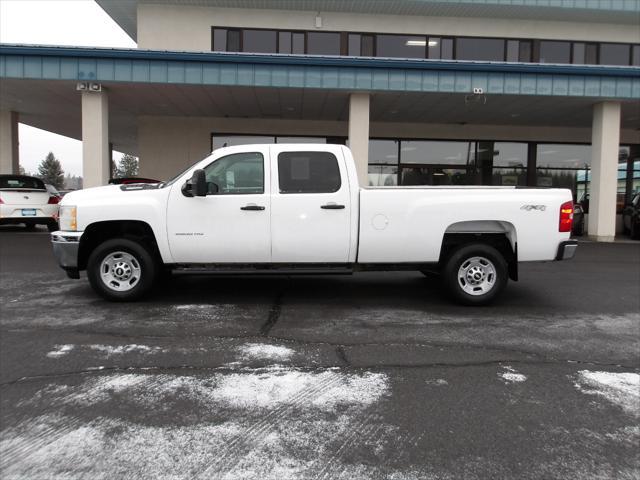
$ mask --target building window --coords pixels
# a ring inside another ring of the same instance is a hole
[[[246,29],[242,31],[242,52],[259,53],[276,53],[277,35],[275,31],[265,30],[254,30]]]
[[[511,62],[531,62],[532,52],[532,42],[527,40],[507,40],[507,46],[506,61]]]
[[[374,42],[375,38],[373,35],[365,34],[348,34],[348,40],[347,51],[349,56],[359,56],[374,57]]]
[[[213,51],[232,52],[237,52],[241,51],[240,38],[240,30],[236,29],[213,28]]]
[[[341,186],[341,178],[337,159],[332,153],[326,152],[283,152],[278,155],[278,172],[280,193],[332,193],[338,191]]]
[[[580,186],[577,181],[579,172],[588,172],[590,167],[591,157],[591,145],[547,144],[538,144],[536,158],[537,162],[536,169],[536,185],[540,187],[551,187],[568,188],[573,192],[574,200],[580,200],[586,192],[584,186]]]
[[[453,39],[451,38],[429,37],[428,42],[428,58],[433,59],[443,59],[448,60],[453,59]]]
[[[425,36],[416,36],[394,35],[380,34],[376,36],[376,42],[377,56],[382,57],[415,58],[425,58],[427,41]]]
[[[307,32],[307,53],[315,55],[341,55],[341,37],[340,33],[318,32]]]
[[[473,38],[458,38],[456,41],[456,59],[461,60],[497,61],[504,61],[505,57],[505,41],[501,39]]]
[[[571,63],[571,42],[551,41],[539,41],[539,63]]]
[[[633,45],[632,49],[632,53],[631,64],[634,66],[640,66],[640,45]]]
[[[630,55],[630,46],[623,44],[604,44],[600,44],[600,64],[605,65],[629,65]]]
[[[597,64],[597,44],[584,43],[578,42],[573,43],[572,62],[574,64]]]

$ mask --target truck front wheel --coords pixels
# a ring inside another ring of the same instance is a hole
[[[92,288],[107,300],[114,301],[130,301],[139,299],[153,287],[158,271],[158,266],[152,255],[137,241],[121,238],[106,241],[95,248],[89,257],[87,265],[87,275]]]
[[[507,263],[501,253],[491,246],[482,244],[466,245],[453,252],[444,265],[443,272],[443,278],[449,292],[457,302],[466,305],[485,305],[492,301],[505,287],[508,279],[508,270]]]

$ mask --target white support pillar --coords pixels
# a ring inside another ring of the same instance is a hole
[[[82,132],[83,154],[83,184],[84,188],[106,185],[109,179],[110,170],[108,120],[108,103],[107,92],[103,91],[82,91]]]
[[[0,174],[15,174],[19,173],[19,163],[18,132],[19,128],[18,119],[18,113],[11,111],[0,111]]]
[[[621,116],[621,107],[619,102],[603,102],[595,105],[593,110],[592,141],[591,182],[589,192],[590,197],[589,206],[588,235],[596,241],[612,242],[615,236],[616,222],[616,201],[618,177],[618,163]]]
[[[350,95],[348,133],[349,145],[354,157],[360,185],[363,187],[369,186],[368,177],[368,159],[370,108],[370,98],[369,94],[363,93],[355,93]]]

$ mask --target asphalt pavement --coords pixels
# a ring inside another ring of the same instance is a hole
[[[640,478],[640,244],[636,242],[609,244],[582,242],[572,261],[520,265],[520,282],[511,282],[501,298],[491,307],[473,308],[451,305],[436,279],[416,273],[360,273],[352,276],[230,277],[174,277],[142,302],[124,304],[107,303],[92,292],[85,277],[72,281],[55,265],[46,231],[27,232],[13,227],[0,229],[0,473],[3,478],[17,478],[390,479],[490,479]]]

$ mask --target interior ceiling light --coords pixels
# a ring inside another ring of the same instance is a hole
[[[407,40],[405,45],[408,46],[425,46],[427,45],[431,47],[438,45],[438,41],[432,40],[428,41],[424,40]]]

